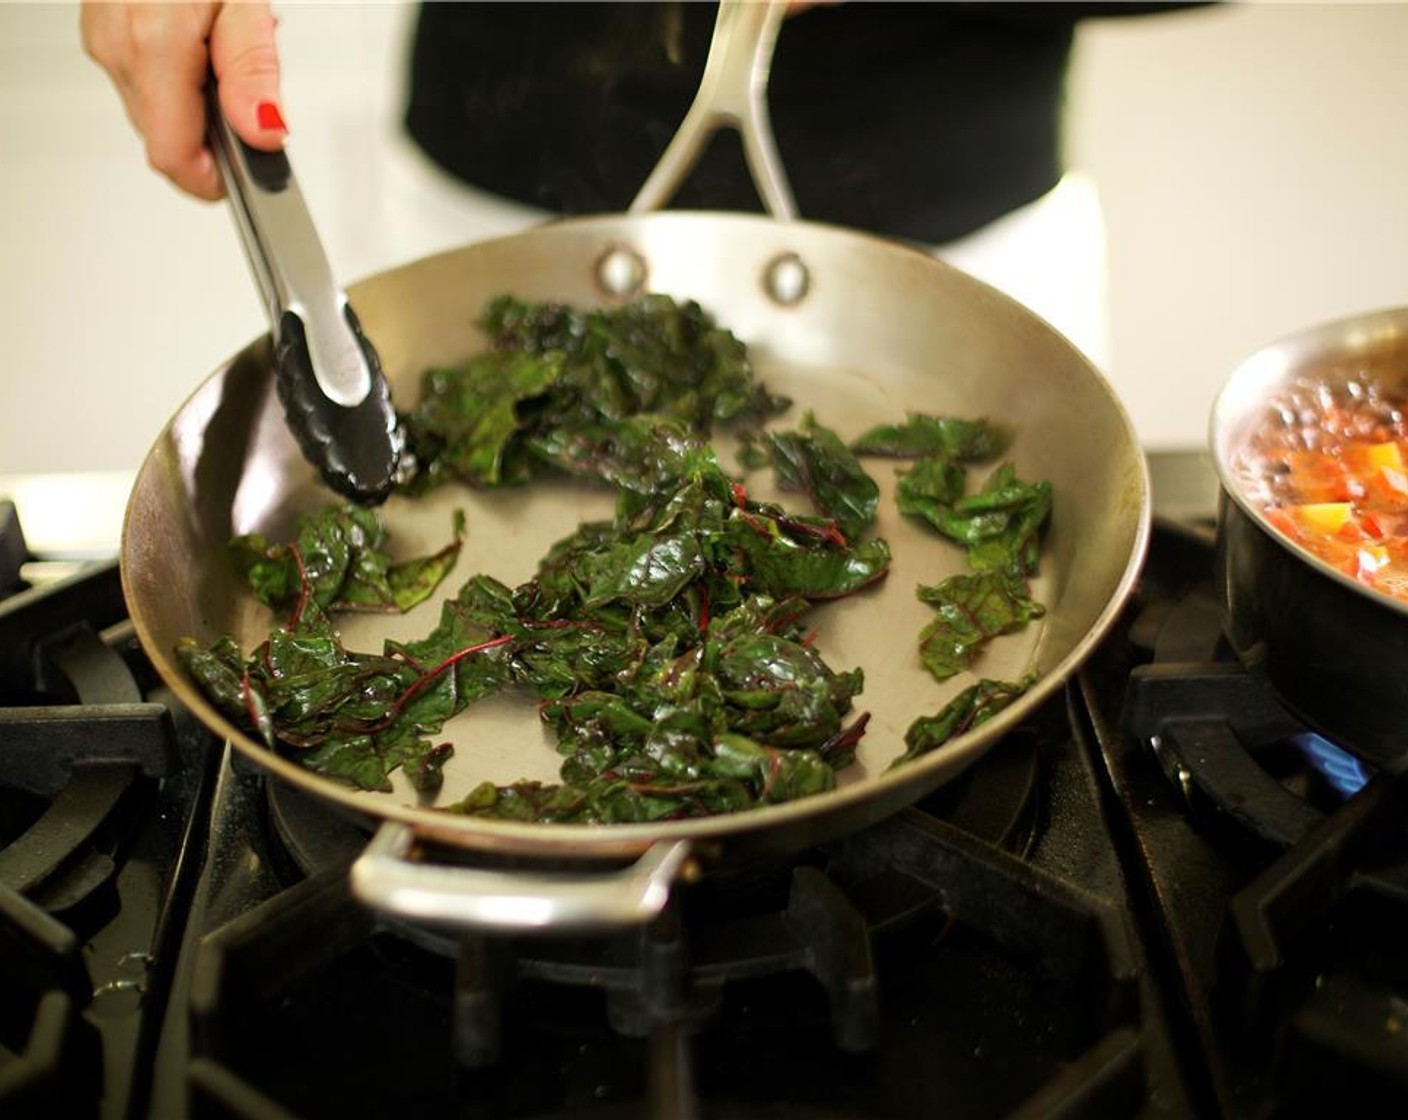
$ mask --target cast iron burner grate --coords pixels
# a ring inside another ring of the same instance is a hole
[[[308,876],[214,927],[199,943],[191,983],[190,1095],[198,1113],[245,1116],[314,1114],[326,1109],[327,1085],[365,1109],[470,1115],[701,1115],[854,1116],[935,1114],[1000,1116],[1025,1107],[1050,1116],[1130,1114],[1145,1092],[1136,956],[1119,911],[1020,858],[1040,828],[1042,729],[1014,736],[942,796],[792,863],[683,887],[660,920],[644,931],[601,939],[458,938],[381,923],[347,896],[345,867],[366,842],[366,834],[294,792],[272,784],[263,808]]]
[[[151,963],[160,939],[146,923],[161,920],[146,897],[161,887],[165,866],[152,873],[152,816],[169,807],[160,783],[178,771],[182,740],[168,706],[144,698],[150,672],[127,626],[116,565],[106,563],[51,587],[23,590],[0,601],[0,1009],[0,1113],[11,1115],[120,1115],[139,1086],[140,1004],[152,987]],[[174,860],[179,840],[167,844],[161,860]],[[182,813],[165,830],[179,832],[187,823]]]
[[[176,755],[174,729],[168,708],[145,700],[133,670],[117,647],[105,641],[100,629],[122,616],[114,566],[48,590],[28,592],[0,604],[0,667],[4,670],[0,696],[9,701],[0,710],[0,784],[15,800],[39,798],[46,807],[34,817],[17,808],[5,816],[26,821],[23,828],[0,836],[0,882],[54,914],[63,914],[90,897],[114,874],[121,830],[113,825],[125,803],[135,796],[140,777],[160,778],[172,772]],[[18,699],[48,702],[19,704]]]
[[[28,549],[14,502],[0,499],[0,599],[23,587],[21,569],[28,557]]]
[[[1151,907],[1150,917],[1167,952],[1168,980],[1182,990],[1190,1042],[1202,1052],[1206,1094],[1220,1113],[1234,1118],[1349,1108],[1408,1099],[1408,970],[1402,950],[1408,923],[1408,780],[1337,760],[1328,768],[1307,761],[1307,731],[1257,679],[1241,671],[1221,642],[1220,612],[1212,590],[1212,540],[1159,525],[1138,603],[1141,610],[1123,641],[1102,645],[1082,681]],[[1128,685],[1122,710],[1117,705],[1122,674]]]
[[[1277,850],[1299,842],[1366,782],[1375,771],[1343,748],[1314,732],[1295,715],[1262,677],[1244,670],[1222,638],[1222,609],[1205,574],[1211,559],[1208,541],[1164,527],[1164,532],[1179,545],[1164,544],[1159,551],[1165,568],[1203,569],[1203,578],[1167,596],[1151,597],[1131,623],[1128,640],[1147,662],[1132,668],[1121,722],[1135,742],[1148,744],[1163,771],[1197,816],[1215,830],[1229,821]]]
[[[714,876],[676,895],[679,901],[646,937],[521,940],[508,947],[488,938],[457,938],[412,923],[381,923],[413,943],[458,961],[456,1057],[466,1067],[484,1067],[500,1060],[500,998],[520,978],[605,991],[609,1022],[623,1036],[646,1037],[663,1022],[699,1026],[717,1011],[725,984],[733,980],[791,972],[810,973],[822,984],[831,1006],[834,1044],[843,1051],[864,1052],[874,1048],[879,1021],[870,939],[936,908],[935,890],[911,877],[872,868],[862,876],[845,874],[845,864],[819,851],[802,860],[762,863]],[[935,814],[1009,851],[1025,851],[1035,835],[1039,771],[1037,742],[1021,732],[928,803]],[[368,841],[366,833],[326,807],[283,784],[269,785],[270,816],[278,836],[306,876],[350,864]]]

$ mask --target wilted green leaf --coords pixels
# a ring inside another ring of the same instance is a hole
[[[1006,447],[1010,439],[1003,430],[984,419],[972,420],[910,412],[904,425],[881,425],[869,430],[850,445],[854,454],[914,458],[937,456],[966,461],[979,461],[997,457]]]
[[[1020,629],[1029,621],[1045,614],[1044,607],[1030,598],[1024,580],[1000,572],[954,575],[936,586],[920,586],[918,597],[936,609],[936,617],[921,631],[920,652],[924,664],[938,680],[943,681],[968,667],[981,647],[991,638]]]
[[[1022,696],[1037,679],[1034,673],[1016,682],[1007,682],[983,679],[963,691],[934,716],[921,717],[913,723],[906,733],[906,752],[892,763],[892,768],[914,760],[940,747],[952,739],[985,723]]]
[[[779,432],[765,432],[757,437],[757,444],[773,467],[780,488],[806,493],[822,515],[833,520],[846,539],[854,540],[873,524],[878,504],[878,486],[835,432],[817,423],[813,413],[808,411],[799,429]]]

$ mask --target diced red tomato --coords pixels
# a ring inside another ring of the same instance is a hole
[[[1367,536],[1374,540],[1382,540],[1384,535],[1383,527],[1379,517],[1371,510],[1362,510],[1357,513],[1357,520],[1360,527]]]

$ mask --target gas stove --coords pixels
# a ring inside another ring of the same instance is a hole
[[[1153,460],[1158,518],[1146,573],[1120,624],[1063,693],[958,780],[887,821],[785,862],[767,863],[682,886],[649,929],[606,937],[500,938],[397,924],[362,908],[347,892],[347,869],[369,839],[362,825],[250,768],[191,719],[154,677],[126,624],[114,562],[29,543],[18,545],[11,511],[0,619],[0,1115],[308,1117],[341,1114],[501,1117],[1254,1116],[1393,1099],[1408,1093],[1408,978],[1399,958],[1405,932],[1404,786],[1295,723],[1226,653],[1212,589],[1211,479],[1200,456]]]

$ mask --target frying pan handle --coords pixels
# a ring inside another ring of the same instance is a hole
[[[720,5],[705,68],[695,100],[664,154],[629,207],[630,214],[658,210],[670,201],[696,164],[713,134],[720,126],[736,127],[742,139],[747,164],[762,202],[772,217],[786,221],[797,218],[796,203],[775,145],[766,103],[767,82],[777,34],[787,6],[784,0],[725,0]]]
[[[687,841],[657,842],[627,869],[597,874],[551,874],[422,863],[412,859],[413,829],[402,822],[387,821],[350,869],[351,891],[359,899],[377,910],[403,918],[458,927],[505,932],[610,930],[645,924],[662,912],[674,880],[681,874],[690,849]]]

